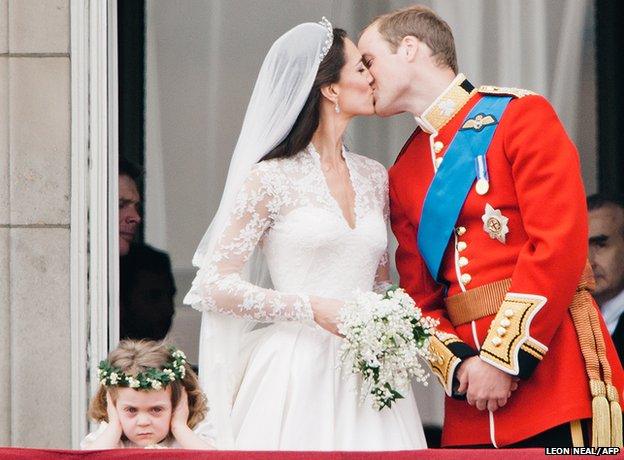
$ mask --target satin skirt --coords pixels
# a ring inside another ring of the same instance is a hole
[[[273,324],[256,332],[243,374],[240,387],[235,398],[232,414],[236,450],[265,450],[380,451],[425,449],[426,445],[423,429],[414,395],[411,391],[393,405],[380,411],[373,409],[370,400],[360,403],[360,378],[339,365],[341,339],[316,325],[286,322]]]

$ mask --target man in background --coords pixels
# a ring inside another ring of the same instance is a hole
[[[176,290],[172,274],[169,256],[143,243],[134,242],[141,220],[141,199],[137,185],[142,173],[137,167],[121,157],[119,163],[119,240],[120,262],[120,338],[161,340],[165,338],[171,326],[174,313],[174,304],[173,300]]]
[[[622,314],[624,310],[624,199],[621,197],[596,194],[588,197],[587,202],[589,213],[589,256],[596,283],[594,296],[599,305],[604,318],[617,350],[621,362],[624,362],[624,320]]]

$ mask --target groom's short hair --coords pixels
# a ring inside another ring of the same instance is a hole
[[[457,73],[457,60],[454,39],[451,29],[447,23],[443,20],[431,9],[422,5],[416,5],[394,11],[377,17],[370,25],[376,25],[381,36],[391,45],[391,49],[395,52],[404,36],[414,36],[429,47],[437,64],[447,66]]]

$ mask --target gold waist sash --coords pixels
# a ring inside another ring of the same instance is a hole
[[[478,287],[449,297],[445,299],[445,304],[451,323],[456,326],[476,320],[486,316],[496,315],[503,301],[511,283],[511,279],[509,278],[484,285]]]

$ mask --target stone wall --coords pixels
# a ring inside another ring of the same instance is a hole
[[[69,0],[0,0],[0,392],[0,445],[69,448],[70,444],[70,290],[69,270],[70,250],[70,64],[69,48],[70,28]]]

